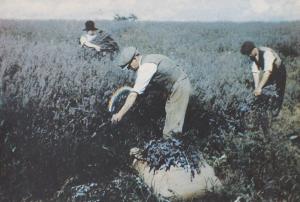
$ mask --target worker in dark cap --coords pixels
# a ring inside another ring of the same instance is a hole
[[[115,123],[119,122],[135,102],[138,95],[143,94],[148,85],[153,82],[159,85],[163,89],[167,91],[169,96],[165,106],[166,116],[163,132],[163,137],[166,139],[173,137],[175,135],[181,136],[184,122],[185,115],[192,89],[189,78],[183,70],[178,66],[176,62],[166,56],[158,54],[141,55],[136,47],[126,47],[121,52],[119,60],[119,66],[136,72],[136,79],[135,84],[127,98],[125,103],[118,113],[113,115],[111,121]]]
[[[277,116],[281,109],[283,101],[285,89],[286,79],[286,69],[277,53],[273,49],[266,47],[256,47],[252,41],[245,41],[242,45],[240,50],[241,54],[248,56],[253,62],[251,67],[254,81],[255,88],[254,93],[255,96],[260,96],[263,88],[270,85],[274,85],[276,89],[277,97],[271,105],[272,110],[273,112],[273,116]],[[261,77],[260,75],[261,71],[263,73]]]
[[[98,28],[95,27],[95,23],[92,21],[86,21],[85,25],[85,29],[82,30],[87,32],[85,33],[87,34],[82,35],[80,39],[80,42],[81,46],[86,46],[92,48],[93,48],[97,51],[100,51],[101,49],[100,45],[93,43],[93,41],[97,36],[97,32]]]
[[[110,35],[101,30],[98,31],[98,28],[95,27],[95,22],[90,20],[85,22],[85,29],[84,27],[83,31],[87,32],[81,36],[80,39],[80,46],[86,48],[85,57],[97,57],[100,59],[104,56],[108,54],[109,54],[112,60],[114,56],[119,50],[118,44],[116,43]],[[91,51],[91,49],[93,50],[95,51]]]

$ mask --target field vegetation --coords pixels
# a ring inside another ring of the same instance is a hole
[[[132,159],[128,156],[131,147],[140,147],[152,139],[161,138],[164,119],[164,107],[166,96],[155,86],[150,86],[134,107],[118,125],[108,124],[112,114],[108,112],[107,106],[110,96],[119,87],[134,84],[134,74],[120,69],[109,58],[85,60],[78,41],[85,23],[81,21],[22,21],[0,20],[0,201],[155,201],[164,200],[153,195],[150,189],[143,184],[130,167]],[[300,84],[300,22],[254,23],[209,23],[97,21],[96,26],[112,35],[121,48],[128,45],[136,46],[143,53],[159,53],[167,55],[175,60],[184,68],[191,80],[194,90],[188,109],[184,129],[186,140],[194,143],[210,164],[215,167],[218,176],[224,184],[224,190],[218,194],[211,193],[204,199],[197,201],[235,201],[238,197],[243,201],[300,201]],[[264,134],[261,128],[244,109],[252,104],[252,80],[249,61],[239,53],[240,45],[246,40],[252,40],[258,45],[269,46],[279,53],[287,67],[288,77],[284,105],[280,115],[272,121],[269,134]]]

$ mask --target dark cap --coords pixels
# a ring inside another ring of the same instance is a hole
[[[85,29],[83,29],[83,31],[98,30],[95,26],[95,25],[94,21],[88,20],[90,21],[86,21],[85,24]]]
[[[241,54],[249,56],[254,48],[255,48],[255,44],[251,41],[245,41],[242,45],[240,50]]]
[[[121,52],[119,58],[118,65],[122,68],[126,68],[129,64],[135,55],[136,56],[138,53],[138,51],[136,47],[130,46],[132,47],[125,47]]]

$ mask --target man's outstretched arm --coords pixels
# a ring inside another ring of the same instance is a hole
[[[264,55],[264,60],[265,66],[263,75],[254,92],[255,96],[261,95],[262,89],[265,85],[269,79],[273,69],[273,64],[276,58],[275,57],[270,51],[267,51]]]
[[[138,95],[136,92],[131,92],[127,97],[127,98],[123,106],[118,113],[114,114],[112,117],[111,121],[112,123],[116,123],[120,121],[123,117],[133,105],[135,102]]]
[[[265,71],[263,74],[262,78],[259,83],[255,90],[255,96],[261,95],[262,89],[264,87],[268,80],[271,74],[271,71]]]
[[[84,45],[88,47],[96,49],[96,51],[100,51],[101,49],[101,47],[88,41],[87,40],[83,35],[80,39],[80,45],[83,46]]]

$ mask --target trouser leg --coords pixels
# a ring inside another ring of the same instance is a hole
[[[187,79],[187,78],[183,80],[175,83],[174,85],[172,94],[169,97],[165,106],[166,115],[165,124],[163,131],[163,137],[166,139],[171,137],[175,134],[182,133],[183,126],[187,107],[188,105],[190,95],[192,90],[191,85],[189,79]]]
[[[277,111],[278,111],[276,115],[278,115],[282,107],[284,96],[286,83],[286,79],[287,75],[286,74],[286,70],[284,65],[281,65],[280,70],[281,68],[281,71],[276,83],[278,96],[279,96],[277,102]]]
[[[277,76],[275,83],[276,83],[276,89],[278,96],[275,101],[275,103],[273,115],[275,118],[278,115],[282,107],[283,102],[284,98],[285,89],[286,83],[286,79],[287,75],[286,74],[286,70],[284,65],[281,65],[279,73]]]

